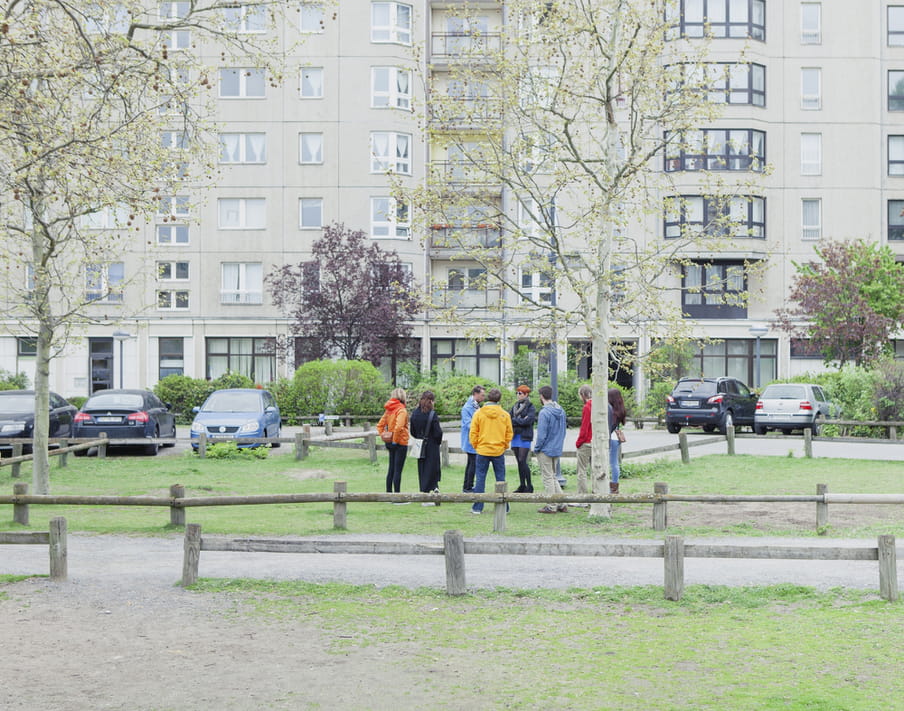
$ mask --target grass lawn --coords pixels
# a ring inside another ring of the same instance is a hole
[[[384,491],[386,456],[382,451],[377,465],[371,465],[363,451],[316,447],[305,461],[297,462],[291,452],[275,451],[266,459],[228,460],[199,459],[193,455],[158,457],[70,458],[66,468],[51,467],[52,494],[141,495],[168,496],[170,484],[184,484],[187,496],[316,492],[331,492],[335,480],[346,480],[349,492]],[[651,493],[655,481],[668,482],[672,493],[711,494],[815,494],[817,482],[827,484],[830,492],[904,493],[904,463],[870,461],[714,455],[696,458],[688,465],[666,460],[650,463],[626,462],[621,489],[623,493]],[[187,508],[186,520],[202,524],[204,532],[229,534],[312,535],[332,533],[332,503]],[[396,506],[385,503],[353,503],[348,505],[348,531],[356,533],[403,533],[441,536],[446,529],[461,529],[468,537],[492,532],[491,506],[482,516],[470,516],[467,504],[447,504],[440,507]],[[733,509],[717,520],[711,504],[670,504],[670,533],[681,535],[815,535],[815,504],[799,504],[807,509],[802,521],[781,522],[785,504],[759,504],[759,513]],[[575,509],[567,515],[537,516],[535,505],[515,504],[510,511],[505,536],[662,536],[651,529],[652,512],[650,504],[614,505],[611,520],[589,520],[585,510]],[[41,531],[52,516],[65,515],[70,531],[156,534],[169,532],[169,508],[97,506],[31,506],[29,527]],[[892,504],[877,510],[877,520],[829,529],[832,536],[873,536],[886,533],[904,536],[904,517],[892,515],[901,508]],[[444,470],[441,491],[460,491],[464,466],[452,465]],[[416,492],[416,464],[408,461],[403,476],[403,491]],[[0,469],[0,490],[12,493],[10,469]],[[13,530],[11,507],[0,522],[0,530]],[[834,506],[831,516],[851,511],[859,506]],[[30,481],[30,468],[23,467],[21,481]],[[515,475],[515,466],[509,466],[509,480]],[[765,507],[777,522],[762,514]],[[566,491],[575,490],[573,479]]]

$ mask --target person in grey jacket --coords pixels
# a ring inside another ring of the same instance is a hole
[[[566,431],[566,414],[558,403],[553,400],[553,392],[551,386],[542,386],[539,390],[541,404],[534,441],[534,451],[538,458],[545,494],[563,494],[562,489],[555,476],[557,463],[562,453]],[[567,512],[567,504],[548,504],[538,509],[538,513],[551,514],[559,512]]]

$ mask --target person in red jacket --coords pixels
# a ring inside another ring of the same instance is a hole
[[[389,453],[389,462],[386,480],[386,493],[400,492],[402,472],[407,455],[409,438],[408,421],[408,413],[406,409],[406,394],[404,389],[397,388],[392,391],[390,398],[384,406],[384,413],[377,425],[377,430],[379,434],[386,430],[392,432],[392,440],[385,445]]]
[[[580,428],[576,442],[577,456],[577,466],[576,466],[578,493],[583,494],[591,493],[588,484],[588,478],[591,466],[592,430],[591,420],[592,404],[592,389],[587,385],[583,385],[579,388],[578,393],[584,403],[582,411]]]

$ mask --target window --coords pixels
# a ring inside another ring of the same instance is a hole
[[[822,135],[819,133],[802,133],[800,150],[801,152],[801,162],[800,167],[801,175],[820,175],[822,172]]]
[[[705,84],[708,101],[715,104],[721,104],[765,106],[765,66],[758,64],[712,63],[705,66]],[[693,86],[699,86],[701,80],[693,76],[699,69],[698,65],[686,65],[687,80]],[[685,87],[679,86],[675,90],[682,91]]]
[[[299,162],[302,164],[319,164],[323,163],[323,133],[299,133]]]
[[[821,68],[801,68],[801,108],[807,110],[819,110],[821,107]]]
[[[323,200],[320,198],[301,198],[299,201],[299,225],[301,229],[321,228],[323,223]]]
[[[898,5],[890,5],[888,9],[888,46],[904,46],[904,6]]]
[[[220,229],[266,229],[266,198],[219,198],[218,203],[218,225]]]
[[[191,3],[187,1],[165,2],[159,4],[159,17],[161,21],[176,24],[188,16]],[[188,49],[191,45],[191,32],[187,29],[168,29],[160,32],[162,42],[168,49]]]
[[[888,138],[888,176],[904,176],[904,135],[890,135]]]
[[[219,159],[221,163],[234,163],[257,164],[266,163],[267,157],[266,153],[267,143],[265,133],[220,133],[219,138],[220,154]]]
[[[393,43],[410,44],[412,29],[412,6],[397,2],[373,2],[371,6],[371,41],[375,43]]]
[[[130,221],[129,211],[127,207],[121,206],[107,206],[95,212],[87,214],[79,218],[80,226],[86,229],[97,230],[106,230],[122,228],[127,226]]]
[[[767,383],[776,378],[777,356],[777,341],[773,339],[760,338],[760,371],[758,379],[756,375],[756,339],[727,339],[714,343],[704,345],[694,358],[690,372],[700,373],[707,377],[719,377],[726,376],[735,378],[745,383]]]
[[[175,224],[169,223],[156,226],[156,239],[158,245],[185,245],[189,244],[189,227],[185,224]]]
[[[324,30],[324,13],[322,5],[314,3],[303,2],[300,6],[299,11],[299,28],[302,33],[322,33]]]
[[[169,375],[184,375],[184,338],[158,338],[159,375],[159,379],[163,379]]]
[[[210,379],[216,378],[228,372],[244,375],[259,383],[273,382],[276,378],[276,344],[273,338],[260,338],[239,337],[235,338],[206,338],[207,357],[206,377]]]
[[[187,217],[190,213],[189,197],[184,195],[178,195],[174,196],[161,196],[158,202],[157,215],[164,218],[175,217]]]
[[[158,280],[179,280],[184,281],[189,279],[189,262],[185,261],[157,261],[157,268]]]
[[[461,268],[451,269],[448,271],[447,280],[448,289],[454,291],[466,290],[477,291],[483,291],[486,287],[486,269],[482,267],[473,267],[471,268]]]
[[[552,299],[554,286],[554,281],[551,274],[547,272],[539,270],[522,269],[520,276],[520,285],[521,299],[522,303],[528,303],[548,305],[552,303]]]
[[[682,308],[686,315],[692,318],[746,318],[747,311],[743,296],[746,289],[746,279],[743,263],[708,263],[682,265]]]
[[[765,40],[765,0],[682,0],[676,9],[679,15],[670,19],[672,23],[668,38],[673,39],[678,36],[696,38],[708,37],[723,38],[749,38],[759,40]]]
[[[888,200],[888,240],[904,240],[904,200]]]
[[[904,71],[900,70],[888,71],[888,111],[904,111]]]
[[[300,96],[304,99],[318,99],[323,98],[323,67],[306,67],[301,70],[300,81]]]
[[[821,44],[821,3],[815,2],[803,2],[800,7],[801,11],[800,16],[800,40],[801,44]]]
[[[482,377],[494,382],[500,382],[500,358],[498,342],[494,340],[486,340],[477,342],[465,339],[431,339],[431,366],[436,367],[438,372],[445,373],[451,372],[462,375],[469,375]]]
[[[410,235],[410,219],[408,205],[391,197],[376,197],[371,199],[371,238],[399,238],[408,239]]]
[[[664,237],[668,239],[704,234],[719,237],[765,239],[765,198],[752,196],[715,197],[693,196],[679,196],[666,201]]]
[[[262,33],[266,31],[268,25],[267,8],[262,5],[257,6],[239,5],[235,7],[228,7],[223,9],[225,28],[229,31],[241,34]]]
[[[264,70],[259,68],[227,68],[219,70],[219,98],[265,98],[265,77]]]
[[[792,359],[822,359],[823,356],[820,350],[812,344],[811,340],[807,338],[792,337],[789,342],[790,352],[789,354]]]
[[[665,168],[666,172],[684,171],[717,170],[763,172],[765,168],[765,132],[754,130],[740,130],[704,129],[704,130],[686,132],[683,136],[679,133],[668,134],[666,139]]]
[[[85,34],[94,35],[123,34],[128,31],[131,20],[129,9],[119,4],[107,6],[92,2],[85,10],[84,19]]]
[[[372,132],[370,140],[371,154],[372,158],[371,169],[372,173],[394,172],[409,175],[411,174],[410,152],[411,136],[407,134],[388,132]]]
[[[156,294],[158,310],[187,310],[189,307],[189,290],[158,290]]]
[[[17,337],[17,352],[18,356],[37,356],[37,338],[33,337]]]
[[[86,266],[86,300],[114,303],[121,303],[123,299],[122,286],[124,279],[124,263],[116,262],[106,265],[95,264]]]
[[[220,303],[225,304],[262,304],[262,263],[236,263],[224,262],[221,266],[221,286]]]
[[[817,198],[803,198],[801,201],[801,223],[802,225],[801,238],[805,240],[816,240],[821,238],[821,199]]]
[[[371,106],[375,108],[394,108],[409,109],[411,105],[410,82],[411,75],[409,71],[395,67],[373,67],[371,74],[372,83]]]

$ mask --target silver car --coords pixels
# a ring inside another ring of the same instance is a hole
[[[822,425],[826,419],[836,417],[840,414],[839,408],[832,403],[826,393],[819,385],[802,383],[781,383],[767,386],[757,402],[754,420],[754,430],[756,434],[763,435],[770,430],[781,430],[785,435],[796,429],[810,429],[813,435],[818,435]]]

